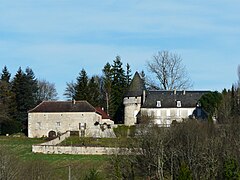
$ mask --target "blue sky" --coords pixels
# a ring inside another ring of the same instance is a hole
[[[129,63],[133,71],[146,70],[146,61],[150,60],[157,51],[167,50],[180,55],[194,84],[194,90],[220,90],[231,87],[231,84],[237,81],[237,66],[240,62],[240,11],[240,0],[181,0],[108,0],[94,0],[88,1],[76,0],[0,0],[0,69],[6,64],[13,77],[20,65],[24,70],[27,66],[33,69],[37,78],[46,80],[55,83],[60,99],[64,99],[62,95],[66,86],[66,82],[74,81],[83,67],[89,75],[101,75],[101,71],[106,62],[112,63],[116,55],[120,55],[124,64]]]

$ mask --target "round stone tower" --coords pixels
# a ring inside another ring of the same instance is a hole
[[[129,126],[131,125],[135,125],[137,122],[137,116],[141,108],[141,106],[145,100],[145,87],[144,82],[141,78],[138,72],[136,72],[131,82],[128,90],[124,97],[123,101],[124,107],[124,124]]]

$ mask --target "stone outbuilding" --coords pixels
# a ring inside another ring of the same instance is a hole
[[[104,114],[104,120],[102,117],[104,111],[99,112],[90,104],[86,101],[44,101],[28,112],[28,136],[32,138],[35,137],[53,137],[59,135],[68,131],[75,132],[79,133],[79,136],[94,137],[110,137],[115,136],[112,129],[113,121]],[[106,128],[102,128],[101,124],[102,126],[105,122]]]

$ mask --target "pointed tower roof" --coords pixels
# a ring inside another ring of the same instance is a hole
[[[144,83],[143,79],[140,76],[138,72],[136,72],[131,82],[127,92],[125,95],[125,97],[130,97],[141,96],[143,94],[143,90],[145,90],[146,89]]]

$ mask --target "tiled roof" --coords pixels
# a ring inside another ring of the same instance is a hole
[[[95,108],[97,113],[101,115],[102,115],[102,119],[111,119],[109,115],[100,107],[97,107]]]
[[[125,97],[132,96],[130,97],[141,96],[143,94],[143,90],[145,90],[145,87],[143,79],[141,78],[138,72],[136,72],[131,82],[127,92],[125,95]]]
[[[146,95],[146,100],[142,107],[145,108],[172,108],[177,107],[177,101],[181,101],[181,107],[187,107],[185,108],[192,107],[196,107],[196,105],[203,94],[210,92],[208,91],[176,91],[176,93],[173,92],[175,91],[148,91],[148,93]],[[157,101],[161,101],[161,107],[157,107]]]
[[[96,111],[94,107],[86,101],[44,101],[37,106],[28,112],[94,112]]]

